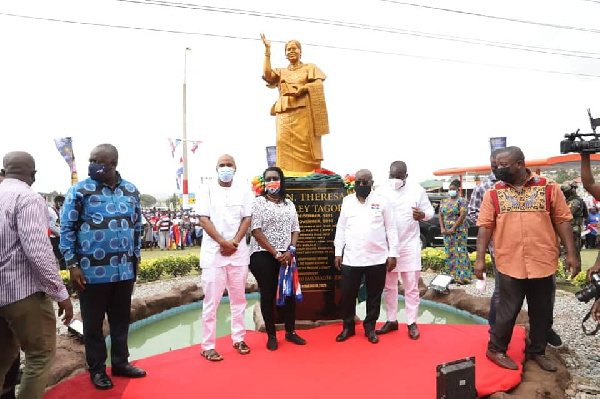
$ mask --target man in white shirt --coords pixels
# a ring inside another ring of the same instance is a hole
[[[231,334],[234,348],[241,354],[248,354],[251,350],[244,341],[245,332],[244,313],[246,306],[245,289],[247,277],[250,253],[245,241],[245,235],[250,225],[253,196],[249,187],[233,184],[233,179],[236,169],[235,161],[231,155],[222,155],[217,162],[217,183],[211,182],[204,186],[199,197],[198,208],[201,226],[206,234],[200,253],[200,265],[202,269],[201,281],[205,297],[203,303],[202,321],[203,325],[202,356],[211,361],[219,361],[223,359],[215,349],[216,323],[216,312],[225,288],[227,288],[231,312]]]
[[[411,339],[418,339],[420,335],[417,325],[418,310],[420,301],[418,284],[421,270],[421,249],[419,220],[430,220],[434,214],[434,210],[425,191],[419,184],[407,182],[407,165],[401,161],[395,161],[390,165],[389,180],[389,185],[382,188],[381,193],[389,200],[393,207],[398,237],[397,249],[398,253],[396,268],[387,272],[384,291],[387,320],[385,324],[375,332],[379,335],[398,330],[397,314],[398,310],[398,282],[400,276],[405,292],[405,306],[408,334]]]
[[[385,197],[371,191],[373,184],[372,174],[369,170],[361,169],[355,175],[355,193],[344,198],[338,222],[334,241],[335,251],[335,266],[342,273],[341,315],[343,319],[343,330],[336,338],[336,342],[342,342],[355,334],[355,326],[356,300],[362,277],[365,277],[367,292],[367,312],[363,324],[366,336],[371,343],[378,343],[378,338],[375,332],[375,325],[380,313],[381,294],[385,284],[386,270],[393,270],[396,266],[398,236],[395,224],[392,206]]]

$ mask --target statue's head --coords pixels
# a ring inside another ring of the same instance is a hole
[[[300,60],[302,51],[300,42],[296,40],[291,40],[286,43],[285,48],[285,53],[286,57],[290,62],[294,63],[299,61]]]

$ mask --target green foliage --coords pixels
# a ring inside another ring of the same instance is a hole
[[[569,180],[573,180],[579,176],[579,172],[578,171],[570,170],[571,171],[565,170],[559,170],[556,174],[556,175],[554,180],[559,184]]]
[[[446,255],[444,249],[428,247],[421,251],[421,259],[423,268],[430,268],[436,271],[441,271],[445,264]]]
[[[191,256],[179,257],[172,257],[172,256],[161,258],[156,259],[155,262],[160,264],[164,268],[164,272],[169,275],[176,277],[180,276],[184,276],[190,273],[195,265],[192,262],[192,258],[199,258],[191,254]]]
[[[142,260],[139,265],[138,276],[141,281],[146,282],[155,281],[159,279],[163,273],[164,269],[162,264],[153,260]]]
[[[571,280],[571,283],[579,288],[584,288],[587,284],[586,277],[587,279],[587,273],[584,271],[579,272],[576,277]]]
[[[140,200],[142,207],[149,207],[153,206],[157,203],[157,199],[153,196],[148,194],[141,194],[140,196]]]
[[[74,292],[74,288],[70,280],[70,272],[67,270],[60,270],[59,273],[62,280],[69,294],[71,294]]]
[[[558,267],[556,272],[555,273],[556,278],[560,281],[564,281],[567,278],[564,266],[564,263],[559,259],[558,263]]]
[[[491,255],[487,253],[485,254],[486,276],[490,277],[494,276],[492,261]],[[478,252],[474,251],[469,254],[469,258],[472,266],[474,266],[476,261],[477,253]]]

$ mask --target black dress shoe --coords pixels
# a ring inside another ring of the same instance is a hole
[[[409,338],[415,340],[419,338],[420,337],[420,333],[416,324],[417,323],[414,323],[408,326],[408,332]]]
[[[270,335],[269,333],[268,338],[268,340],[266,346],[268,350],[274,351],[278,349],[278,345],[276,337],[276,335]]]
[[[386,321],[384,325],[380,328],[374,331],[378,335],[380,335],[385,334],[389,332],[398,330],[398,321]]]
[[[91,373],[90,372],[90,377],[92,382],[96,389],[103,390],[107,390],[113,388],[113,384],[111,380],[106,373],[107,372],[101,371],[103,372]]]
[[[350,337],[355,335],[355,331],[344,328],[340,334],[336,337],[336,342],[342,342],[346,340]]]
[[[295,331],[290,331],[292,332],[286,332],[285,336],[285,340],[289,342],[291,342],[297,345],[306,345],[306,340],[300,337]]]
[[[130,364],[125,365],[127,366],[117,368],[113,367],[111,373],[114,376],[126,377],[131,378],[140,378],[146,376],[146,372],[142,369],[136,367]]]
[[[374,344],[379,342],[379,339],[375,331],[370,331],[367,333],[365,333],[365,335],[369,341],[369,342],[374,343]]]

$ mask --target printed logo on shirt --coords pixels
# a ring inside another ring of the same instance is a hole
[[[372,203],[371,205],[371,209],[379,210],[380,208],[380,204]]]

